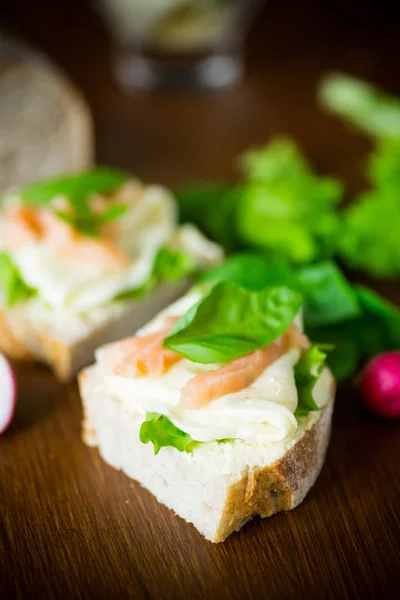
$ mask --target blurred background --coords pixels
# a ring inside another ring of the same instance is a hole
[[[354,167],[354,162],[368,143],[364,138],[347,135],[344,126],[317,110],[315,97],[316,85],[322,74],[333,69],[353,73],[384,85],[389,91],[400,93],[399,63],[400,47],[398,11],[390,2],[358,2],[353,0],[282,2],[272,0],[265,2],[254,20],[246,37],[244,52],[245,76],[236,85],[204,91],[127,91],[118,84],[113,74],[114,41],[104,19],[94,1],[72,0],[55,2],[51,0],[3,0],[0,10],[2,30],[13,33],[49,56],[79,88],[88,102],[94,118],[97,161],[127,169],[146,179],[173,186],[201,178],[231,180],[235,178],[235,157],[251,145],[265,142],[273,134],[283,132],[290,134],[300,143],[319,170],[341,176],[352,187],[358,187],[360,175]]]

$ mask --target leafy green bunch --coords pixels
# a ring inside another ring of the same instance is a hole
[[[182,220],[195,222],[207,234],[230,250],[247,248],[268,250],[283,256],[295,264],[301,264],[332,256],[339,228],[339,219],[335,209],[343,194],[342,186],[336,179],[320,177],[313,173],[309,165],[292,140],[282,137],[274,140],[265,147],[247,152],[240,161],[246,178],[232,189],[216,184],[192,185],[176,192]]]
[[[374,145],[366,165],[366,177],[369,187],[366,191],[362,191],[342,214],[343,223],[338,241],[337,254],[344,263],[350,267],[364,270],[375,277],[397,277],[400,273],[400,246],[398,242],[398,233],[400,226],[400,100],[386,94],[366,83],[345,75],[337,74],[325,78],[320,89],[320,102],[326,109],[342,118],[351,125],[372,137]]]

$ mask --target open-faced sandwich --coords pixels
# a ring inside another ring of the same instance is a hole
[[[207,240],[191,225],[178,226],[176,204],[169,192],[160,186],[146,186],[118,172],[99,169],[94,171],[29,186],[4,199],[0,211],[0,350],[14,358],[39,360],[49,364],[61,380],[68,380],[81,368],[92,361],[94,350],[100,345],[133,333],[160,309],[182,294],[188,286],[188,276],[197,269],[222,259],[220,248]]]
[[[134,336],[100,348],[96,354],[96,363],[82,372],[79,379],[84,411],[83,436],[86,444],[98,447],[105,461],[134,478],[155,495],[157,499],[196,527],[209,541],[220,542],[254,516],[268,517],[279,511],[292,509],[302,501],[318,476],[323,464],[329,438],[335,386],[333,377],[325,364],[325,349],[311,344],[302,329],[302,295],[286,286],[270,286],[258,291],[249,290],[232,281],[221,281],[215,284],[200,284],[157,316]]]

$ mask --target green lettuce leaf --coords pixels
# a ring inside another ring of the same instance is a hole
[[[10,307],[17,303],[28,299],[36,293],[34,289],[29,286],[23,281],[17,268],[7,254],[0,252],[0,287],[2,291],[3,299],[6,307]]]
[[[327,355],[327,351],[332,349],[332,346],[321,345],[314,345],[304,353],[294,367],[295,380],[298,393],[298,405],[295,414],[296,417],[304,416],[310,411],[317,411],[321,409],[316,403],[313,394],[315,386],[321,375],[325,365]]]
[[[368,157],[366,173],[368,179],[372,186],[378,190],[396,193],[400,186],[400,139],[385,139],[376,140],[374,151]]]
[[[337,323],[360,315],[361,311],[357,297],[352,287],[335,263],[331,262],[325,262],[301,268],[296,275],[299,288],[303,293],[305,297],[303,316],[306,328]]]
[[[174,447],[181,452],[190,452],[199,442],[194,441],[189,434],[185,433],[178,428],[164,415],[156,413],[148,413],[145,420],[142,424],[139,433],[140,441],[145,444],[151,442],[154,448],[154,455],[158,454],[160,448],[170,446]]]
[[[176,323],[171,332],[164,340],[164,346],[195,362],[207,364],[227,362],[268,345],[280,336],[289,326],[300,309],[303,299],[299,293],[283,286],[267,288],[259,292],[253,292],[228,281],[224,281],[217,284]]]
[[[236,224],[239,238],[243,246],[278,252],[292,262],[300,264],[331,256],[335,248],[340,223],[335,208],[342,196],[342,185],[332,178],[322,178],[315,175],[293,142],[285,138],[278,138],[265,147],[246,154],[242,160],[250,183],[243,185],[236,213]]]
[[[376,277],[397,277],[400,273],[400,246],[397,233],[400,229],[400,206],[398,189],[392,191],[388,190],[372,190],[360,195],[357,202],[353,204],[345,211],[342,231],[339,240],[339,254],[348,266],[353,268],[362,269]]]
[[[343,118],[359,129],[374,137],[400,139],[400,100],[385,93],[366,82],[341,73],[333,73],[322,80],[319,91],[319,98],[322,105],[331,112]]]

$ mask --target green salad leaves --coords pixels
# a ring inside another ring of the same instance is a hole
[[[295,278],[298,287],[303,293],[306,299],[303,315],[306,327],[311,327],[319,325],[331,325],[359,315],[360,309],[357,297],[351,285],[335,263],[329,261],[307,266],[297,271]]]
[[[17,303],[28,299],[34,295],[35,291],[23,281],[17,268],[11,259],[6,253],[0,252],[0,288],[2,292],[3,300],[6,307],[11,307]]]
[[[248,289],[260,291],[269,286],[285,286],[302,294],[304,299],[302,312],[305,330],[310,339],[316,342],[333,346],[326,360],[339,381],[352,375],[363,361],[375,354],[400,347],[400,310],[374,292],[364,286],[352,285],[334,262],[326,261],[295,269],[282,259],[274,261],[264,254],[245,252],[231,255],[225,262],[212,268],[200,277],[200,285],[214,285],[219,281],[228,280]]]
[[[264,147],[249,152],[240,160],[246,179],[230,189],[217,184],[192,185],[177,192],[181,220],[195,222],[207,234],[230,250],[243,248],[264,250],[281,255],[293,263],[300,264],[332,255],[339,226],[339,222],[335,208],[342,198],[342,184],[331,178],[322,178],[314,174],[294,142],[287,138],[277,138]]]
[[[212,284],[221,281],[232,281],[250,290],[260,291],[269,286],[280,285],[286,286],[301,293],[304,297],[303,316],[306,328],[322,325],[327,326],[356,316],[360,314],[359,302],[355,292],[337,265],[331,261],[325,261],[297,269],[293,268],[289,263],[282,258],[274,258],[264,254],[247,252],[234,254],[229,257],[221,264],[210,269],[200,277],[200,283]]]
[[[270,287],[258,292],[252,292],[232,282],[225,281],[217,284],[175,324],[171,332],[164,341],[164,346],[195,362],[207,364],[227,362],[266,346],[279,337],[289,326],[300,309],[302,302],[302,294],[283,286]]]
[[[287,138],[277,138],[264,147],[250,152],[243,157],[243,164],[249,181],[243,188],[237,211],[237,227],[240,240],[247,246],[261,248],[278,252],[294,263],[301,264],[332,255],[339,226],[339,222],[335,209],[342,196],[342,185],[336,180],[329,178],[322,178],[315,175],[295,144]]]
[[[342,74],[332,74],[323,80],[320,89],[320,101],[325,108],[372,137],[375,145],[367,161],[366,174],[370,189],[359,194],[354,201],[341,215],[342,224],[336,253],[345,264],[353,268],[361,269],[376,277],[395,277],[400,274],[400,252],[397,240],[397,232],[400,227],[400,204],[399,200],[400,182],[400,100],[392,97],[367,83]]]

